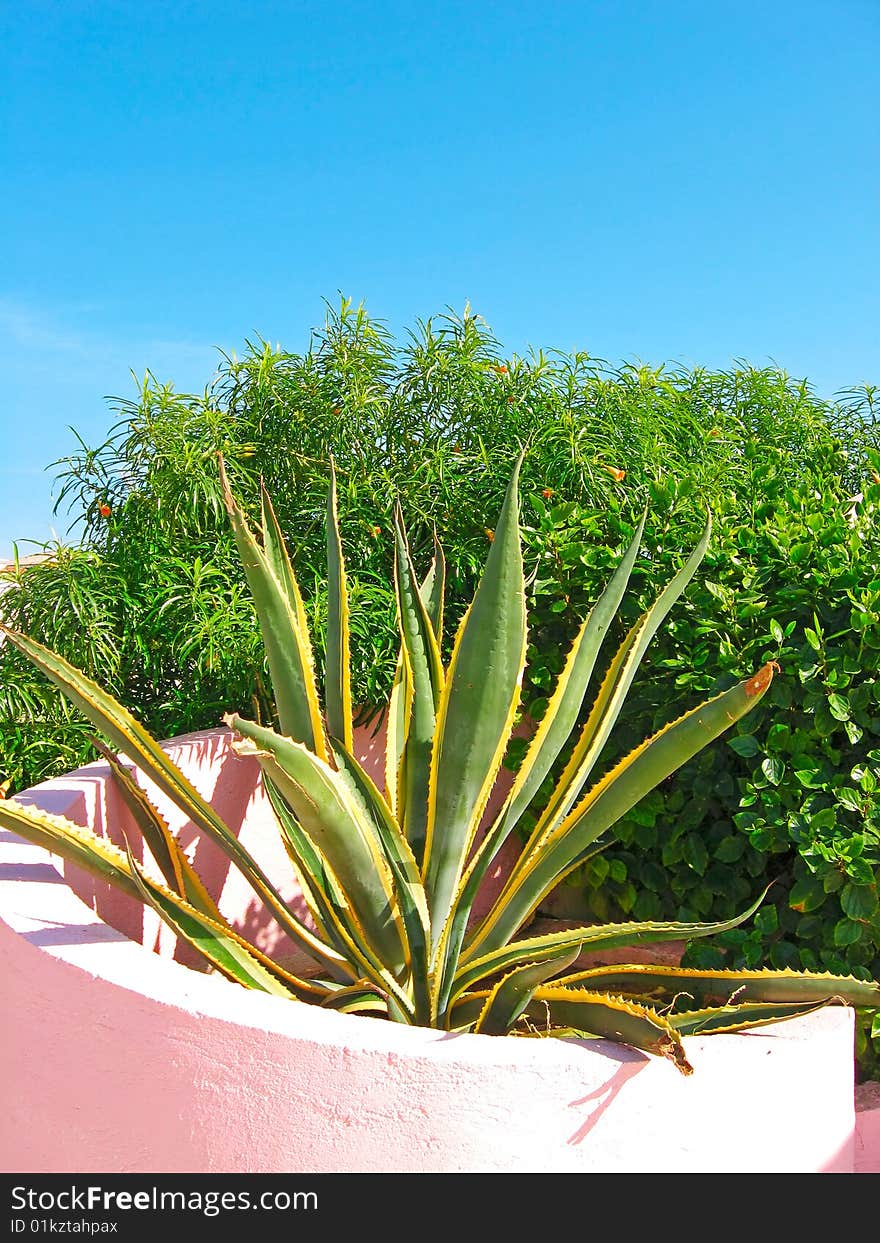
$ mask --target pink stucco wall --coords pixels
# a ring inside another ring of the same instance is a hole
[[[0,1057],[7,1068],[0,1132],[0,1169],[7,1172],[344,1172],[853,1171],[855,1158],[851,1011],[834,1006],[802,1019],[741,1035],[691,1038],[685,1043],[696,1073],[685,1079],[668,1063],[604,1041],[542,1041],[442,1033],[329,1012],[250,991],[177,962],[173,943],[149,921],[75,876],[66,884],[58,859],[0,831],[0,978],[5,1013],[0,1034]],[[272,845],[262,832],[266,813],[252,762],[231,755],[226,730],[181,739],[168,746],[201,791],[243,819],[242,836],[271,863]],[[101,765],[92,765],[19,797],[102,829],[118,814]],[[275,935],[220,867],[214,877],[225,911],[268,945]],[[212,858],[184,824],[179,833],[209,872]]]

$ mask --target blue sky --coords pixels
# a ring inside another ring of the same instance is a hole
[[[509,351],[584,349],[604,359],[728,366],[734,359],[781,366],[825,396],[850,385],[880,382],[880,163],[876,65],[880,46],[880,0],[713,0],[583,0],[579,3],[271,3],[0,0],[0,335],[2,462],[0,469],[0,558],[66,531],[67,519],[52,516],[53,460],[75,450],[71,424],[88,443],[99,444],[114,420],[106,396],[134,397],[133,371],[200,391],[214,372],[219,355],[258,335],[300,350],[340,290],[402,334],[419,319],[470,303]]]

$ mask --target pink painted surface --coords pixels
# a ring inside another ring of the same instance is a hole
[[[854,1167],[856,1173],[873,1173],[880,1174],[880,1082],[867,1082],[856,1087],[856,1122],[854,1156]]]
[[[7,833],[0,833],[0,979],[4,1004],[0,1054],[6,1071],[0,1133],[0,1167],[5,1172],[348,1172],[853,1171],[855,1158],[851,1011],[838,1007],[743,1035],[690,1038],[685,1043],[696,1074],[685,1079],[668,1063],[604,1041],[545,1041],[448,1034],[329,1012],[250,991],[176,961],[173,938],[80,875],[63,880],[61,861]],[[241,836],[268,867],[284,861],[265,834],[266,808],[252,762],[232,755],[226,730],[175,740],[167,749],[219,811],[243,819]],[[102,765],[92,765],[18,797],[98,828],[122,823]],[[225,913],[267,947],[277,939],[271,927],[177,814],[169,816],[201,868],[211,872]]]

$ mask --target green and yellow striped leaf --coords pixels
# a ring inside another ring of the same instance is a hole
[[[282,929],[298,943],[309,942],[309,934],[295,918],[268,878],[230,829],[196,790],[159,744],[114,697],[105,692],[92,680],[60,656],[29,637],[0,625],[0,631],[58,686],[75,707],[120,751],[136,765],[177,805],[199,830],[205,833],[219,846],[263,901]]]
[[[654,1004],[668,1005],[676,998],[688,999],[695,1004],[694,1008],[738,1006],[746,1002],[810,1004],[838,997],[845,1004],[861,1007],[880,1007],[880,984],[852,977],[820,972],[764,969],[744,970],[705,970],[644,964],[627,964],[591,968],[566,977],[563,983],[612,992],[631,997],[647,998]]]
[[[135,882],[143,900],[154,909],[176,934],[194,947],[215,967],[230,979],[246,987],[289,999],[321,1003],[328,991],[324,986],[297,977],[283,970],[280,966],[242,938],[226,923],[211,918],[151,879],[129,853],[128,860]]]
[[[221,455],[219,462],[223,496],[246,577],[253,596],[269,667],[280,727],[283,733],[305,744],[324,760],[328,758],[316,685],[310,638],[300,592],[268,497],[263,496],[264,540],[268,539],[268,548],[261,548],[231,492]]]
[[[23,805],[15,798],[0,801],[0,825],[35,845],[81,868],[98,879],[112,885],[132,898],[138,899],[140,895],[125,854],[110,841],[67,819],[30,805]]]
[[[483,953],[510,940],[547,894],[576,866],[580,853],[630,810],[641,798],[754,707],[769,688],[774,670],[769,663],[751,677],[678,718],[648,739],[611,769],[541,844],[519,859],[504,889],[474,938]]]
[[[430,619],[415,576],[403,520],[398,507],[395,513],[395,556],[394,577],[405,684],[411,689],[403,750],[397,816],[418,860],[423,858],[427,826],[429,776],[437,710],[441,700],[444,678],[439,648]]]
[[[373,823],[365,814],[342,777],[302,744],[233,714],[224,720],[244,741],[233,744],[238,754],[253,754],[282,794],[308,838],[326,860],[350,907],[350,917],[358,931],[358,937],[397,980],[408,966],[406,934],[392,872]]]
[[[491,989],[475,1025],[475,1032],[490,1035],[503,1035],[510,1032],[531,1001],[536,989],[573,962],[581,949],[579,945],[538,962],[530,962],[509,972]]]
[[[617,720],[629,689],[650,641],[693,577],[706,552],[711,534],[711,517],[709,517],[700,540],[685,564],[631,629],[620,645],[603,680],[589,714],[570,757],[527,843],[524,853],[540,849],[544,840],[570,811],[584,786]]]
[[[629,946],[640,946],[695,939],[725,932],[742,924],[758,910],[768,890],[769,885],[748,908],[727,920],[699,922],[661,921],[634,921],[616,924],[590,925],[564,929],[505,943],[494,949],[478,953],[480,946],[477,940],[467,946],[455,979],[454,997],[480,982],[521,962],[534,961],[577,944],[587,952]]]
[[[135,780],[131,772],[120,761],[114,752],[98,739],[93,738],[92,743],[109,765],[113,779],[156,863],[170,888],[197,909],[218,919],[222,918],[214,900],[209,895],[202,881],[164,819]]]
[[[521,454],[513,471],[487,563],[471,605],[459,627],[437,715],[436,735],[431,764],[424,874],[432,920],[432,937],[436,943],[449,914],[450,906],[505,752],[519,700],[526,650],[526,608],[518,513],[518,480]]]
[[[345,567],[339,530],[335,465],[331,462],[331,481],[328,496],[326,525],[328,589],[325,682],[325,702],[328,729],[332,738],[339,740],[349,752],[353,749],[353,721],[350,679],[350,645],[348,596]]]
[[[548,1036],[553,1034],[552,1027],[577,1031],[582,1038],[602,1037],[669,1059],[682,1074],[689,1075],[694,1072],[681,1045],[681,1033],[670,1021],[651,1009],[612,995],[549,985],[538,988],[528,1011],[535,1028],[535,1034],[541,1034],[542,1024],[549,1024]]]

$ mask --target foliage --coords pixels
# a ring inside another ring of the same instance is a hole
[[[116,402],[120,420],[103,446],[80,448],[61,464],[61,505],[70,503],[84,547],[15,575],[3,602],[8,624],[45,641],[111,689],[161,738],[216,724],[226,709],[271,721],[268,679],[252,604],[225,519],[214,457],[221,449],[246,511],[258,513],[260,475],[270,487],[305,589],[318,669],[323,669],[327,600],[322,519],[327,455],[338,462],[340,525],[348,554],[354,700],[368,710],[385,701],[393,683],[397,640],[393,586],[393,497],[403,500],[416,561],[430,557],[435,526],[446,550],[448,613],[444,658],[490,541],[480,515],[499,508],[516,442],[530,443],[522,478],[524,555],[529,583],[530,633],[523,705],[539,717],[579,620],[597,595],[647,500],[651,507],[621,624],[631,621],[679,550],[698,539],[697,511],[714,513],[713,545],[670,626],[655,638],[656,661],[635,682],[603,763],[669,719],[670,682],[688,705],[771,659],[782,667],[770,691],[774,716],[759,708],[742,738],[712,748],[686,766],[674,787],[660,786],[614,827],[618,842],[571,876],[556,899],[593,918],[724,919],[758,886],[774,881],[770,900],[750,926],[698,944],[695,961],[741,966],[784,963],[877,976],[880,939],[871,909],[878,880],[875,628],[877,462],[876,391],[866,386],[825,402],[778,370],[739,365],[729,372],[631,365],[615,368],[581,353],[505,357],[483,322],[468,312],[426,320],[401,344],[362,309],[342,301],[301,355],[255,342],[241,358],[227,357],[204,394],[185,395],[147,375],[135,400]],[[95,757],[88,730],[10,644],[0,646],[0,776],[13,791]],[[880,1029],[871,1042],[869,1016],[858,1034],[861,1074],[880,1078]]]
[[[7,640],[48,675],[101,732],[184,810],[199,829],[219,843],[281,925],[314,960],[316,972],[297,976],[253,946],[226,921],[155,808],[110,752],[111,763],[165,883],[104,839],[64,819],[10,802],[0,808],[1,823],[139,897],[222,973],[239,984],[291,999],[445,1030],[540,1036],[606,1036],[670,1059],[683,1074],[692,1074],[681,1036],[740,1030],[803,1014],[834,1001],[865,1007],[880,1001],[880,985],[824,972],[692,970],[641,964],[571,969],[585,950],[704,936],[740,926],[762,900],[722,923],[635,921],[528,934],[528,923],[541,902],[573,870],[595,856],[606,831],[642,797],[758,705],[773,683],[772,663],[664,726],[599,777],[593,774],[647,646],[698,567],[710,538],[708,525],[693,554],[624,636],[592,694],[589,689],[599,653],[627,586],[644,528],[643,517],[609,583],[581,625],[502,807],[479,835],[487,802],[500,770],[520,699],[527,639],[526,590],[520,536],[517,461],[482,575],[444,666],[439,648],[444,626],[445,560],[439,543],[426,578],[418,584],[401,513],[395,513],[395,589],[400,647],[388,716],[385,791],[381,792],[353,754],[347,582],[338,525],[335,474],[331,483],[327,519],[328,610],[324,694],[319,698],[304,602],[270,499],[264,490],[259,540],[229,490],[221,460],[221,479],[238,549],[253,594],[271,675],[278,729],[228,714],[238,753],[254,755],[316,931],[299,921],[257,864],[156,743],[117,700],[46,647],[15,631],[4,630]],[[508,877],[484,918],[470,921],[480,884],[570,737],[570,757]],[[583,703],[591,704],[582,728],[574,728]]]

